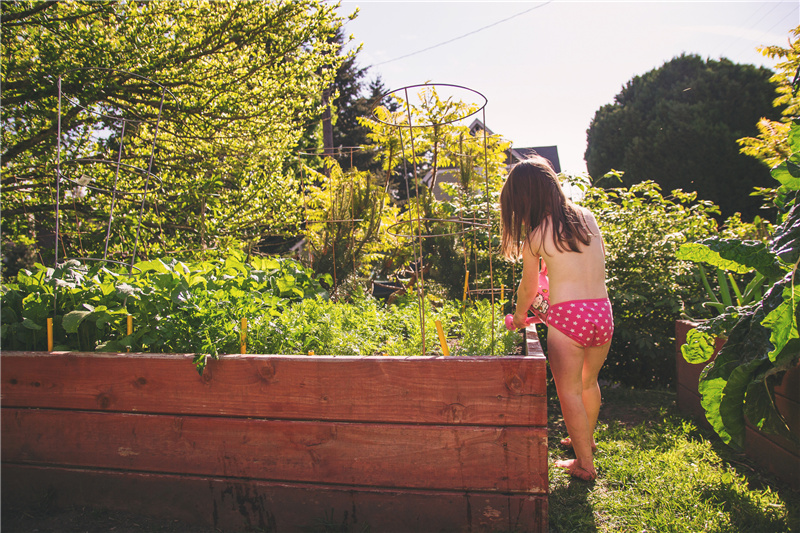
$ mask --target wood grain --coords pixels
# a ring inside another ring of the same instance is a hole
[[[376,487],[545,494],[547,490],[547,437],[545,428],[348,423],[283,421],[233,418],[89,412],[40,409],[2,408],[2,458],[3,462],[74,466],[138,471]]]
[[[452,533],[513,531],[547,533],[547,495],[516,495],[435,491],[402,491],[269,482],[254,480],[243,481],[220,478],[203,478],[181,475],[154,474],[15,465],[5,465],[3,471],[3,502],[15,507],[39,501],[43,493],[50,494],[52,504],[62,507],[90,505],[113,510],[120,510],[230,531],[266,531],[277,532],[320,531],[324,522],[335,524],[343,531],[369,531],[385,533],[412,533],[429,532]]]
[[[194,369],[190,356],[165,354],[132,354],[4,352],[0,359],[2,380],[2,406],[13,406],[129,412],[232,416],[300,420],[369,421],[406,423],[529,426],[546,424],[545,360],[543,356],[473,357],[363,357],[244,355],[227,355],[216,361],[211,361],[202,377]]]

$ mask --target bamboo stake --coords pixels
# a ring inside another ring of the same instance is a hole
[[[463,302],[466,303],[466,301],[468,293],[469,271],[468,269],[466,272],[464,284]]]
[[[448,356],[450,355],[448,346],[446,340],[441,321],[435,319],[435,323],[437,330],[441,346],[443,355]]]
[[[47,318],[47,338],[48,352],[52,352],[54,347],[53,332],[53,318]]]

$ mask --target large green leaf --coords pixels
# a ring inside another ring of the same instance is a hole
[[[67,333],[77,333],[80,323],[87,317],[93,313],[91,311],[79,310],[75,310],[64,315],[62,325],[64,329]]]
[[[761,365],[768,367],[765,371],[759,372],[750,383],[746,392],[744,413],[747,420],[757,428],[762,431],[783,436],[784,438],[797,440],[797,436],[793,436],[784,419],[778,411],[774,401],[774,392],[771,379],[767,379],[779,371],[770,365]]]
[[[699,242],[682,244],[676,255],[680,259],[698,262],[704,262],[721,269],[738,273],[745,273],[756,270],[769,279],[781,278],[787,270],[778,259],[775,253],[771,252],[762,241],[743,241],[736,239],[722,239],[713,237]]]
[[[744,444],[744,437],[746,425],[744,411],[746,393],[748,388],[753,380],[753,375],[760,365],[762,361],[754,360],[749,363],[735,368],[723,388],[719,404],[719,411],[720,421],[731,439],[729,443],[741,448]]]
[[[796,204],[792,208],[781,225],[776,230],[770,247],[779,258],[789,264],[795,264],[800,258],[800,204]]]
[[[784,186],[792,190],[796,190],[800,189],[800,153],[795,153],[785,161],[774,167],[771,172],[772,177],[782,184]]]
[[[800,286],[792,286],[788,283],[784,288],[783,293],[784,301],[764,318],[761,324],[771,330],[770,341],[774,347],[768,354],[770,361],[775,363],[778,355],[790,340],[799,338],[797,323],[797,315],[798,303],[800,303]]]
[[[713,355],[716,341],[714,336],[699,330],[695,328],[690,330],[687,334],[687,342],[681,346],[681,352],[685,360],[692,364],[699,364],[709,361]]]
[[[727,382],[726,380],[721,378],[709,379],[703,379],[701,376],[698,389],[701,395],[701,404],[705,411],[706,418],[716,432],[724,442],[730,443],[732,438],[727,430],[720,414],[720,404],[723,397],[723,392]],[[713,367],[714,363],[712,363],[708,366]]]
[[[24,317],[22,322],[22,326],[27,329],[37,331],[42,329],[42,326],[34,321],[26,317]]]

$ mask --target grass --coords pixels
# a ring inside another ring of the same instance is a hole
[[[572,457],[572,453],[559,447],[558,442],[565,431],[557,400],[552,396],[549,407],[550,471],[549,521],[551,533],[610,532],[710,532],[785,533],[800,531],[800,493],[764,474],[744,457],[724,445],[714,434],[699,427],[676,411],[674,393],[664,391],[611,389],[604,391],[604,402],[596,435],[598,450],[595,461],[599,476],[596,482],[590,483],[572,479],[562,470],[553,466],[554,460]]]

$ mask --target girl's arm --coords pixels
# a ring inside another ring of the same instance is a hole
[[[517,293],[517,300],[515,312],[513,319],[514,326],[518,328],[525,328],[528,310],[533,303],[538,291],[539,271],[539,262],[540,256],[532,251],[531,242],[526,242],[523,248],[523,267],[522,276]]]

